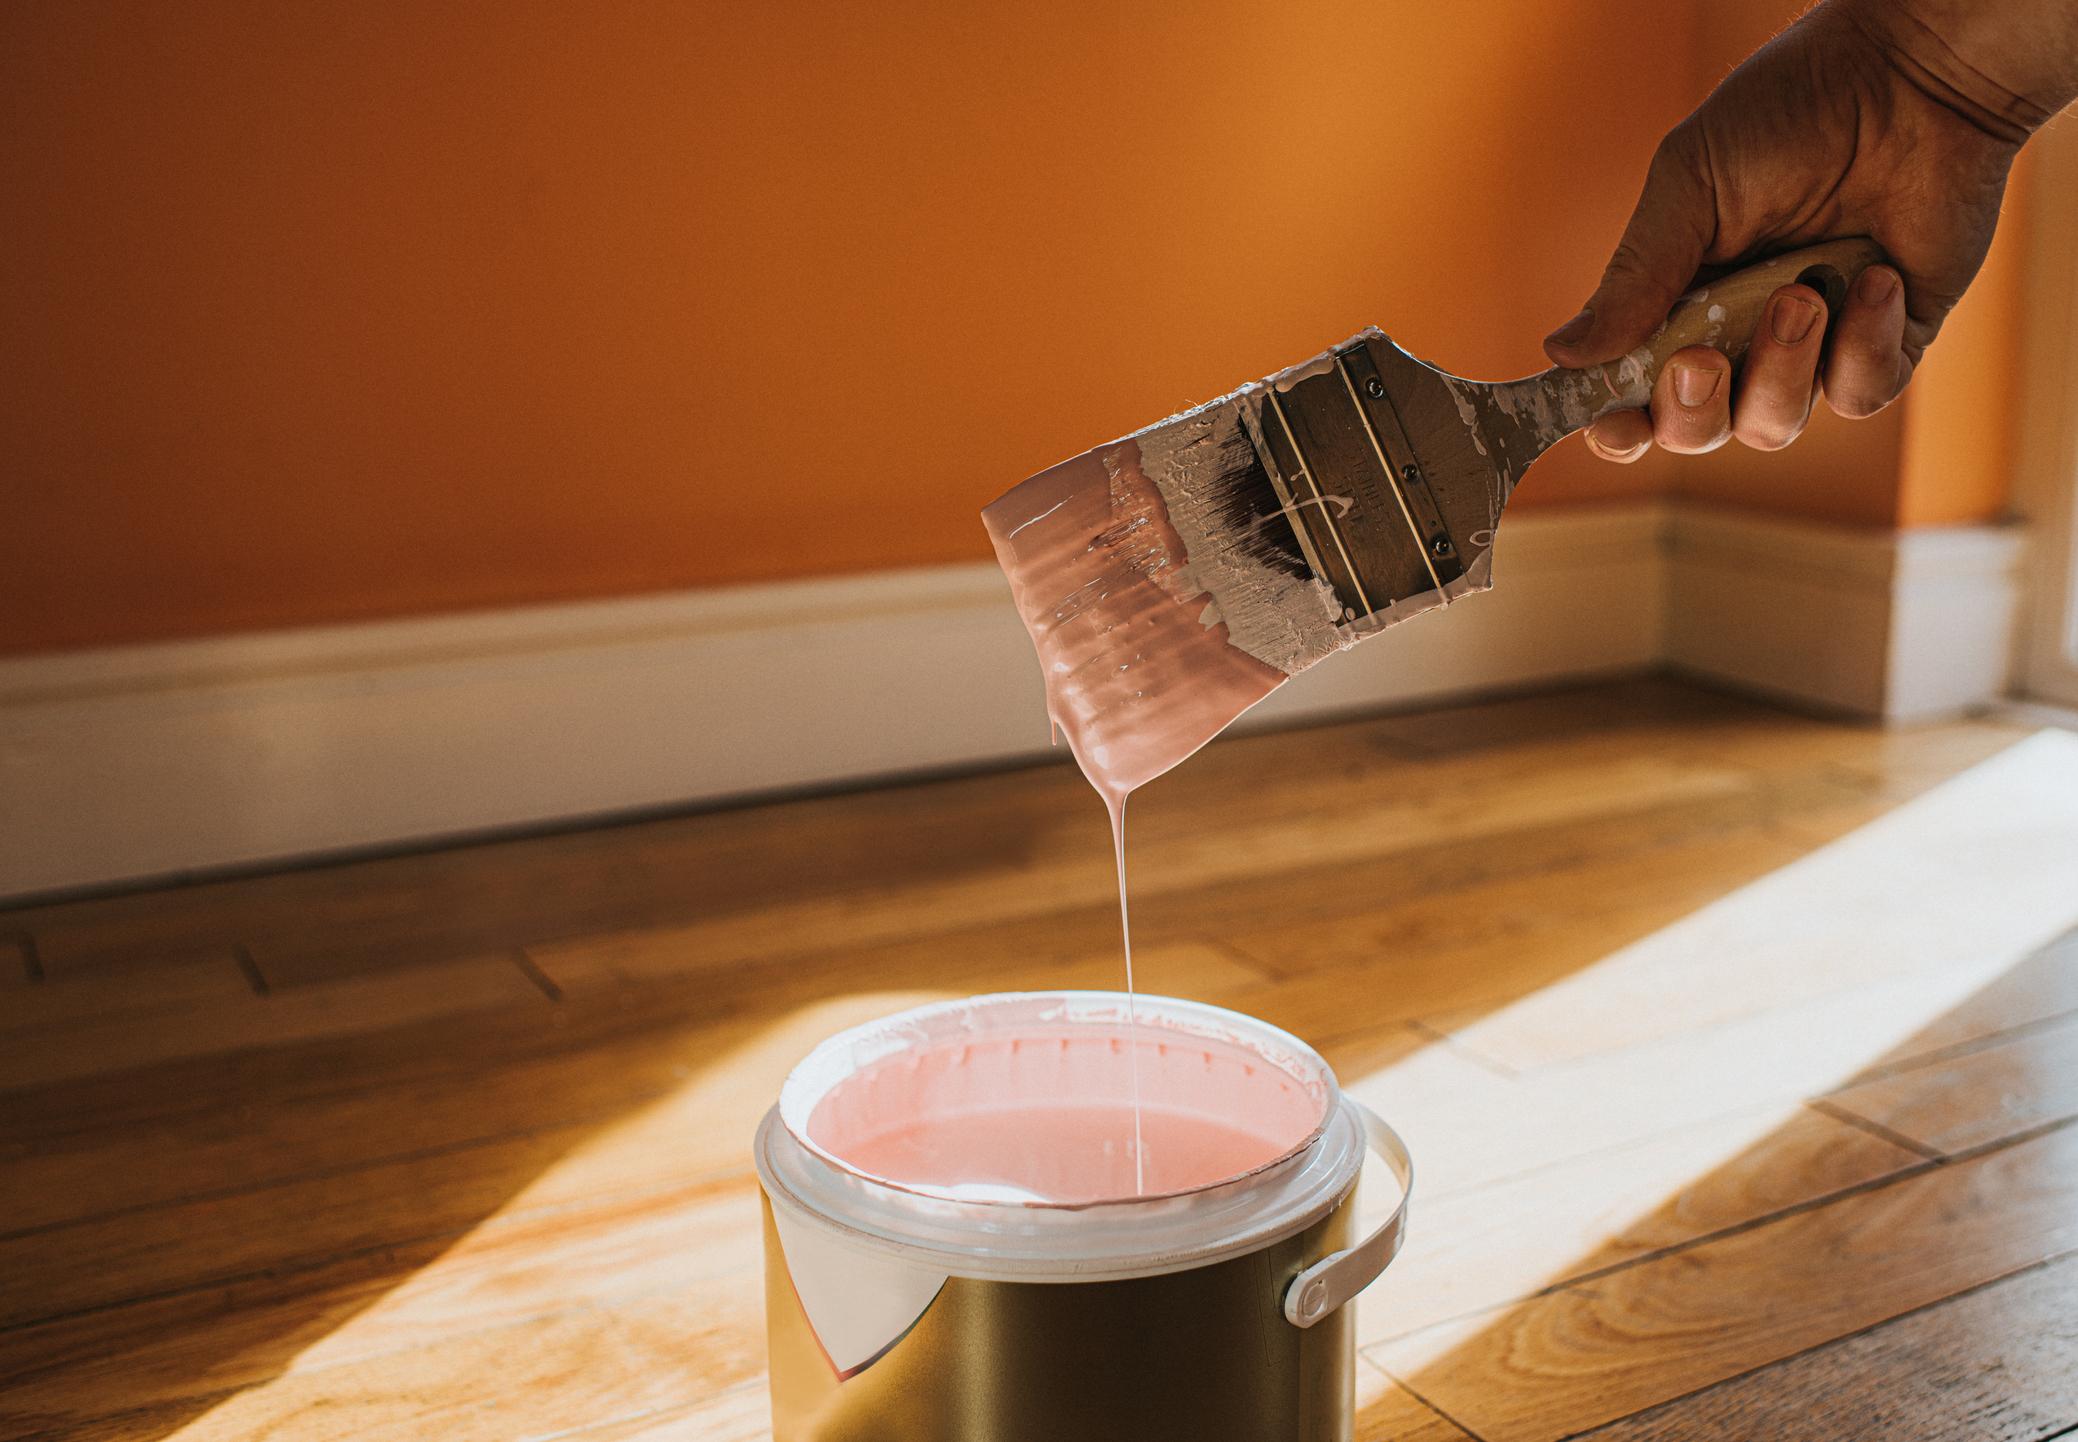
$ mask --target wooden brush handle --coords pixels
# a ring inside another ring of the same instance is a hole
[[[1707,345],[1725,354],[1737,370],[1763,317],[1769,297],[1781,286],[1796,282],[1810,286],[1825,298],[1829,323],[1837,317],[1855,281],[1868,266],[1888,260],[1876,242],[1864,237],[1831,241],[1780,255],[1703,284],[1676,302],[1665,322],[1641,351],[1584,372],[1559,369],[1545,374],[1553,391],[1613,396],[1615,400],[1594,406],[1594,414],[1646,406],[1661,368],[1675,352],[1692,345]],[[1590,388],[1580,385],[1583,377],[1595,382]]]

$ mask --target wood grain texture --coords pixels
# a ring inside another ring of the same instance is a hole
[[[2070,1433],[2078,1409],[2078,1258],[2067,1257],[1715,1387],[1588,1434],[1598,1442],[1682,1442],[1703,1436],[1737,1442],[1794,1437],[1800,1442],[1850,1442],[1866,1438],[1909,1438],[1916,1442],[2033,1442]]]
[[[235,1010],[228,1006],[252,989],[229,950],[214,955],[98,967],[67,979],[64,985],[29,983],[26,971],[0,966],[0,972],[13,971],[0,986],[0,1037],[15,1033],[48,1034],[63,1027],[87,1024],[102,1028],[129,1019],[187,1009],[199,1014]],[[11,948],[0,942],[0,964],[12,960],[18,967],[25,954],[22,942]],[[159,1030],[156,1020],[140,1030]],[[14,1042],[28,1041],[28,1036],[15,1036]]]
[[[1954,1155],[2078,1116],[2078,1017],[2012,1035],[1972,1051],[1951,1055],[1837,1092],[1826,1098],[1828,1107],[1866,1120],[1943,1155]]]
[[[1977,975],[1966,968],[1955,974],[1922,973],[1846,991],[1699,1031],[1509,1075],[1497,1072],[1453,1048],[1437,1045],[1362,1072],[1341,1073],[1352,1092],[1393,1117],[1422,1161],[1426,1204],[1443,1201],[1456,1192],[1771,1104],[1789,1104],[1837,1088],[1872,1066],[1918,1054],[1922,1035],[1947,1040],[1940,1018],[1977,994]],[[1552,993],[1549,1024],[1592,1028],[1596,1015]],[[1524,1003],[1542,1008],[1545,992]]]
[[[1580,991],[1579,1009],[1607,1019],[1592,1031],[1545,1024],[1551,1006],[1511,1011],[1453,1029],[1462,1043],[1511,1067],[1547,1064],[1609,1047],[1653,1040],[1906,972],[1975,967],[1989,979],[2062,935],[2078,917],[2078,736],[2047,732],[2014,745],[1819,850],[1790,862],[1618,952],[1560,986]],[[1739,957],[1739,986],[1698,989],[1693,978],[1716,958]]]
[[[1355,1442],[1465,1442],[1470,1435],[1421,1401],[1370,1363],[1359,1357],[1356,1384],[1357,1418]]]
[[[1490,1442],[1570,1436],[2078,1249],[2078,1129],[2068,1129],[1948,1166],[1928,1169],[1733,1235],[1557,1291],[1496,1314],[1444,1326],[1366,1350],[1385,1370]]]
[[[411,968],[361,974],[265,996],[260,1005],[244,1004],[253,988],[232,957],[167,965],[164,987],[137,986],[130,977],[97,972],[35,989],[47,1016],[16,1028],[0,1055],[0,1089],[55,1082],[111,1070],[129,1070],[164,1061],[396,1027],[481,1009],[545,1005],[546,997],[508,955],[458,957]],[[119,991],[122,997],[97,1010],[93,999]],[[190,989],[177,994],[169,983],[191,976]]]
[[[1361,1299],[1359,1338],[1367,1344],[1508,1303],[1588,1273],[1600,1271],[1919,1165],[1923,1157],[1805,1108],[1766,1108],[1697,1122],[1629,1146],[1591,1153],[1480,1187],[1450,1192],[1428,1207],[1392,1267]]]
[[[0,1435],[76,1439],[532,1437],[749,1442],[766,1434],[752,1129],[792,1062],[829,1031],[918,1002],[979,990],[1118,984],[1116,901],[1101,808],[1072,771],[1050,767],[0,913]],[[1671,684],[1635,683],[1222,742],[1136,801],[1131,836],[1138,969],[1147,988],[1245,1007],[1317,1041],[1349,1088],[1399,1124],[1418,1157],[1419,1197],[1407,1252],[1360,1309],[1361,1369],[1360,1439],[1539,1438],[1722,1388],[1755,1388],[1854,1331],[2040,1261],[2069,1227],[2072,1131],[2030,1134],[2067,1111],[2064,1037],[2078,1001],[2078,941],[2023,951],[2066,901],[2030,878],[1977,873],[1967,907],[2005,905],[2008,929],[1922,955],[1812,948],[1795,964],[1693,943],[1649,967],[1626,961],[1710,907],[1741,908],[1783,872],[2012,750],[2024,733],[1989,721],[1887,733],[1817,722]],[[1758,918],[1830,937],[1867,912],[1810,888]],[[2015,1417],[2061,1416],[2065,1397],[2018,1361]],[[1976,1154],[1944,1167],[1878,1134],[1890,1125]],[[1990,1398],[1989,1368],[2005,1346],[1949,1359]]]

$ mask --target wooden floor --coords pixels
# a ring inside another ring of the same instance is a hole
[[[2078,1432],[2078,736],[1979,722],[1888,734],[1815,721],[1656,682],[1222,742],[1133,803],[1129,839],[1143,986],[1247,1009],[1300,1032],[1408,1136],[1421,1170],[1408,1249],[1361,1306],[1363,1439],[2044,1439]],[[1071,768],[1048,767],[0,914],[0,1437],[729,1440],[765,1436],[757,1214],[746,1144],[790,1063],[829,1030],[927,998],[996,988],[1119,984],[1112,864],[1100,804]]]

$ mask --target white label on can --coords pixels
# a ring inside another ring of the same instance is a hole
[[[919,1320],[947,1281],[946,1274],[850,1248],[840,1239],[775,1207],[772,1211],[785,1263],[804,1313],[825,1354],[841,1379],[857,1374],[891,1349]]]

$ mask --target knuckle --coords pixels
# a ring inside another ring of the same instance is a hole
[[[1639,425],[1612,424],[1609,417],[1584,432],[1584,438],[1590,450],[1602,460],[1625,464],[1639,459],[1651,445],[1650,431]]]
[[[1718,449],[1730,439],[1731,427],[1728,420],[1719,421],[1716,425],[1690,423],[1685,418],[1681,421],[1671,421],[1656,427],[1654,440],[1664,449],[1674,454],[1693,455],[1704,454]]]
[[[1837,393],[1829,393],[1828,399],[1832,409],[1844,418],[1854,420],[1865,419],[1875,415],[1887,407],[1895,397],[1880,397],[1852,387]]]
[[[1743,441],[1750,435],[1782,435],[1781,444],[1787,444],[1805,425],[1816,397],[1816,379],[1809,366],[1784,375],[1775,369],[1754,365],[1745,377],[1734,407],[1736,427]]]
[[[1692,178],[1697,170],[1697,138],[1691,122],[1685,121],[1668,131],[1656,145],[1648,166],[1648,179],[1657,182]]]
[[[1627,237],[1620,241],[1605,268],[1603,279],[1605,284],[1612,281],[1633,281],[1656,280],[1649,259],[1636,243]]]
[[[1850,419],[1862,419],[1877,414],[1893,402],[1901,392],[1905,371],[1895,353],[1881,346],[1858,345],[1842,350],[1829,370],[1826,388],[1826,400],[1837,414]]]
[[[1795,283],[1778,289],[1770,298],[1755,338],[1757,345],[1764,350],[1798,350],[1822,345],[1831,316],[1824,295],[1807,285]],[[1785,341],[1777,337],[1776,328],[1781,317],[1787,315],[1797,318],[1794,311],[1785,312],[1778,308],[1797,305],[1808,307],[1811,312],[1807,328],[1795,341]]]
[[[1772,452],[1784,449],[1796,439],[1802,430],[1801,425],[1793,428],[1779,425],[1742,420],[1734,426],[1734,435],[1744,446],[1755,451]]]

